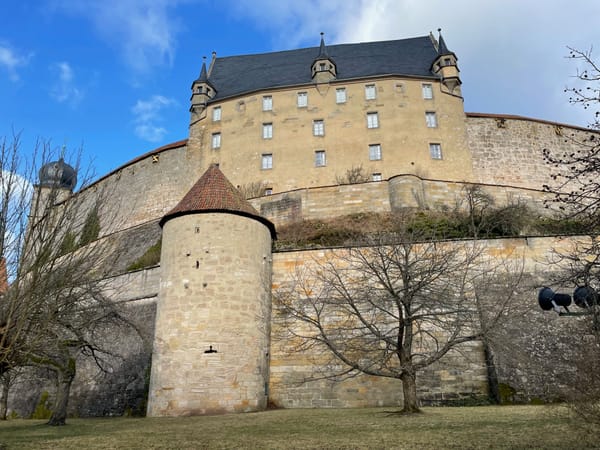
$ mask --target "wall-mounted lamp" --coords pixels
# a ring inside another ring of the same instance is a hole
[[[538,301],[541,308],[546,311],[552,309],[557,312],[560,316],[578,316],[592,314],[592,307],[599,305],[598,296],[593,288],[586,286],[580,286],[575,289],[573,293],[573,301],[579,307],[587,310],[583,312],[570,312],[568,308],[571,305],[572,299],[569,294],[555,293],[550,287],[545,287],[540,290],[538,296]]]

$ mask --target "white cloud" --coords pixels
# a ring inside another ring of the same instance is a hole
[[[159,95],[153,95],[150,99],[144,100],[138,100],[131,110],[134,116],[135,134],[140,138],[150,142],[156,142],[161,141],[168,132],[161,124],[163,122],[162,111],[167,108],[176,104],[175,100]]]
[[[477,2],[470,0],[430,0],[426,2],[419,0],[308,0],[301,2],[283,2],[279,0],[228,0],[236,17],[252,19],[258,28],[264,29],[274,36],[272,45],[275,50],[318,45],[319,31],[325,32],[326,44],[407,38],[425,35],[441,26],[446,43],[459,57],[466,111],[516,114],[583,125],[589,120],[589,113],[568,104],[568,97],[562,93],[565,86],[572,84],[576,66],[565,59],[568,45],[586,49],[598,43],[597,20],[600,15],[600,2],[581,0],[546,0],[542,7],[539,3],[520,0],[489,0]],[[264,19],[268,10],[268,20]]]
[[[108,42],[112,45],[119,48],[124,62],[138,72],[144,72],[155,66],[171,65],[174,59],[176,43],[176,35],[180,25],[178,19],[171,14],[178,2],[171,0],[57,0],[54,4],[57,8],[68,13],[85,17],[90,20],[98,33]]]
[[[63,62],[55,63],[51,68],[57,75],[57,79],[50,92],[51,97],[60,103],[67,103],[73,107],[74,107],[83,99],[84,95],[83,91],[75,84],[75,76],[73,70],[68,62]]]
[[[17,70],[18,68],[26,65],[31,57],[31,55],[19,55],[9,46],[5,44],[0,43],[0,67],[3,67],[8,73],[9,78],[13,81],[19,81],[19,76]]]

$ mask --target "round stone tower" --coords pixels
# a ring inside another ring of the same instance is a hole
[[[157,310],[148,407],[148,416],[177,416],[262,410],[267,406],[271,310],[271,247],[275,232],[273,224],[262,217],[224,176],[217,166],[212,165],[174,209],[161,220],[163,231],[161,258],[161,278]]]

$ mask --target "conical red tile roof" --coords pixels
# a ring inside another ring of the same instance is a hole
[[[272,237],[275,237],[275,232],[274,225],[268,220],[260,215],[258,211],[246,200],[239,190],[232,185],[216,165],[211,165],[177,205],[161,219],[160,224],[162,226],[169,220],[176,217],[184,215],[213,212],[221,212],[241,215],[255,219],[265,224],[270,229]]]

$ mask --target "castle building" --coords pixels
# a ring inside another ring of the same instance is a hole
[[[148,401],[148,415],[181,415],[262,410],[269,404],[280,407],[331,407],[397,405],[402,395],[397,381],[361,375],[335,384],[324,379],[303,383],[316,364],[309,354],[295,353],[286,342],[274,342],[271,289],[281,283],[297,263],[323,257],[325,249],[271,253],[275,227],[308,219],[324,219],[356,213],[386,213],[414,207],[452,206],[465,185],[478,184],[502,204],[517,199],[538,208],[544,196],[541,187],[552,179],[542,157],[542,148],[570,149],[574,144],[564,136],[586,130],[561,124],[516,116],[464,112],[458,58],[440,36],[429,35],[408,39],[328,46],[322,34],[319,46],[271,53],[217,57],[215,53],[191,85],[189,137],[150,151],[99,179],[94,185],[77,193],[80,203],[92,205],[98,192],[111,192],[99,208],[100,240],[123,248],[122,263],[114,267],[112,280],[121,287],[115,300],[127,302],[153,338],[153,350],[142,356],[123,343],[126,364],[103,382],[79,370],[71,406],[80,415],[120,414],[145,395],[144,376],[152,359]],[[481,345],[473,344],[460,356],[425,374],[419,395],[429,401],[487,394],[486,360]],[[525,255],[532,273],[539,269],[539,261],[553,245],[553,240],[517,238],[488,244],[499,254],[517,248]],[[506,372],[513,385],[535,385],[545,371]],[[162,240],[160,263],[140,268],[130,264]],[[351,173],[361,176],[349,181]]]

